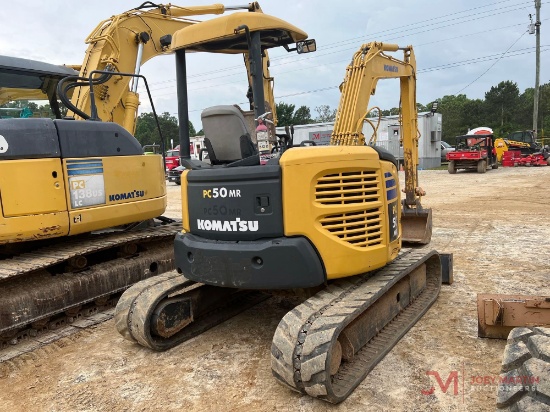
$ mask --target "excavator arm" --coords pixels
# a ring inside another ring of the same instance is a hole
[[[381,79],[396,78],[400,79],[401,105],[400,121],[401,129],[400,141],[404,150],[405,192],[406,197],[403,202],[402,216],[403,240],[412,243],[428,244],[431,237],[431,210],[422,208],[419,198],[426,193],[418,186],[418,144],[419,136],[417,124],[416,93],[416,62],[412,46],[401,48],[395,44],[372,42],[363,45],[354,55],[352,61],[347,67],[345,79],[341,86],[341,96],[331,140],[331,145],[362,145],[366,144],[362,130],[364,121],[368,121],[367,116],[370,111],[368,107],[370,96],[375,94],[377,82]],[[403,50],[403,58],[399,59],[386,54]]]
[[[171,36],[175,31],[197,22],[187,17],[208,14],[222,14],[227,10],[244,9],[253,10],[253,4],[243,6],[225,7],[221,4],[199,6],[181,7],[169,4],[159,5],[147,2],[138,7],[100,22],[85,41],[88,45],[83,63],[80,68],[80,77],[88,78],[94,70],[104,70],[116,72],[139,74],[140,67],[150,59],[159,55],[171,53],[170,46]],[[115,73],[104,83],[95,87],[95,92],[98,115],[102,120],[116,122],[132,133],[135,129],[139,97],[137,93],[137,78],[119,75]],[[86,114],[90,114],[90,89],[82,86],[74,91],[71,102],[78,110]]]

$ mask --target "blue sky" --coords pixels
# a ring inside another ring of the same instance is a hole
[[[317,41],[317,53],[303,55],[277,50],[271,51],[271,73],[275,78],[275,96],[277,101],[310,107],[313,117],[317,106],[326,105],[336,108],[339,100],[338,86],[343,79],[346,65],[361,44],[375,40],[413,46],[416,54],[418,75],[417,86],[417,100],[424,104],[444,95],[462,93],[471,98],[482,98],[491,87],[504,80],[517,82],[520,92],[535,85],[535,36],[527,33],[529,14],[535,14],[535,0],[450,0],[443,2],[420,0],[399,0],[392,2],[350,0],[346,1],[282,0],[260,2],[264,12],[286,20],[302,29]],[[86,47],[83,41],[101,20],[137,6],[142,2],[97,0],[90,2],[27,0],[22,7],[19,2],[7,2],[2,5],[3,22],[0,28],[0,53],[61,64],[81,64]],[[197,130],[201,128],[200,111],[214,104],[246,103],[246,79],[240,56],[193,55],[189,58],[188,67],[193,79],[189,87],[190,117]],[[177,113],[173,56],[163,56],[148,61],[141,70],[151,86],[157,112]],[[550,82],[550,70],[547,65],[550,44],[548,2],[543,1],[541,11],[541,84]],[[380,82],[370,104],[385,108],[398,107],[399,93],[396,81],[390,80]],[[212,4],[206,1],[195,0],[191,3],[173,3],[182,6]],[[244,4],[243,0],[223,3],[229,5]],[[143,101],[141,110],[150,111],[149,105]]]

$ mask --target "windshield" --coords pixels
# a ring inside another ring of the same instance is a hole
[[[443,148],[447,149],[453,147],[450,144],[444,141],[441,141],[441,144]]]
[[[167,151],[167,152],[166,156],[171,157],[178,157],[179,155],[179,151],[177,150],[170,150],[172,151]]]

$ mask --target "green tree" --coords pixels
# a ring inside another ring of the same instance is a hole
[[[315,120],[320,123],[331,122],[335,120],[337,110],[335,109],[331,109],[329,105],[323,105],[315,107],[315,111],[317,112],[318,116]]]
[[[539,95],[539,112],[538,116],[539,124],[539,137],[545,137],[550,136],[550,82],[540,86]]]
[[[294,115],[295,105],[291,104],[287,104],[283,102],[279,102],[281,103],[276,103],[276,110],[278,122],[278,126],[288,126],[292,125]]]
[[[485,100],[488,117],[495,120],[494,129],[497,129],[497,133],[503,135],[509,133],[519,126],[513,123],[514,116],[517,109],[519,98],[519,89],[516,83],[509,81],[502,81],[497,86],[493,86],[485,95]]]
[[[136,127],[135,136],[142,146],[156,143],[160,143],[160,139],[154,118],[153,113],[149,112],[140,114],[137,120]]]
[[[489,124],[487,120],[485,103],[482,99],[471,100],[467,99],[462,106],[461,115],[461,124],[466,126],[466,132],[471,129]]]
[[[432,105],[431,103],[425,106],[420,103],[416,103],[418,113],[423,112],[427,112],[431,111]]]
[[[160,140],[156,123],[152,112],[142,113],[137,120],[135,137],[136,137],[142,146],[156,143],[159,144]],[[179,131],[178,122],[176,117],[165,111],[162,115],[158,116],[159,123],[167,148],[169,145],[172,140],[176,146],[179,141]],[[190,136],[196,136],[196,131],[191,121],[189,121]]]
[[[455,96],[453,95],[447,95],[439,99],[438,112],[442,114],[442,139],[450,143],[454,144],[454,137],[465,134],[468,130],[468,125],[464,124],[463,116],[462,115],[464,106],[469,99],[463,94]]]
[[[309,108],[305,105],[298,108],[293,115],[292,121],[294,125],[298,125],[309,124],[313,123],[314,121],[311,117],[311,113]]]
[[[382,110],[382,116],[389,116],[398,115],[399,113],[399,108],[393,108],[389,110]]]

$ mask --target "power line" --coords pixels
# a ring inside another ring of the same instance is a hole
[[[194,75],[190,75],[189,78],[194,78],[208,76],[209,74],[224,73],[224,75],[196,81],[199,82],[209,81],[215,79],[233,76],[242,75],[242,73],[227,74],[227,71],[238,69],[242,70],[242,65],[236,65],[208,72],[199,73]],[[440,26],[425,30],[415,32],[408,35],[402,35],[390,38],[384,41],[390,41],[405,37],[424,33],[461,24],[465,21],[458,21],[449,19],[422,26],[423,28],[432,26],[450,21],[454,22],[451,24]],[[289,64],[296,64],[307,60],[320,58],[328,55],[340,53],[347,51],[356,49],[356,46],[343,49],[337,51],[326,53],[317,53],[314,55],[277,64],[272,67],[278,67]],[[438,19],[464,13],[482,8],[488,7],[510,1],[511,0],[505,0],[489,5],[477,7],[434,18]],[[365,38],[362,36],[328,44],[321,50],[326,50],[334,48],[338,45]],[[489,10],[483,13],[493,16],[523,9],[529,6],[521,6],[514,5],[506,7],[517,7],[513,9],[502,11],[494,14],[494,10]],[[401,30],[402,28],[417,25],[429,21],[435,20],[431,19],[405,25],[400,27],[400,33],[417,29]],[[464,19],[475,16],[477,17],[468,21],[483,19],[487,17],[486,15],[472,14],[460,17],[460,19]],[[396,29],[387,29],[382,31],[371,34],[370,36],[380,35],[387,32],[394,32]],[[150,85],[170,83],[175,82],[175,78],[161,82],[153,83]],[[285,58],[287,56],[276,56],[269,59],[273,61]],[[531,4],[529,2],[523,4]],[[197,82],[189,82],[192,84]]]
[[[503,53],[502,54],[489,68],[474,80],[466,86],[458,92],[454,94],[457,95],[464,90],[481,78],[484,75],[501,60],[512,47],[529,31],[524,31],[512,45]]]
[[[276,100],[282,99],[288,97],[292,97],[309,94],[322,92],[339,88],[339,85],[336,85],[323,88],[294,93],[283,95],[275,96]],[[456,65],[475,64],[491,60],[499,60],[503,58],[513,57],[526,54],[532,53],[535,51],[526,51],[528,52],[516,53],[516,54],[497,57],[481,61],[474,61],[477,59],[473,59],[468,61],[460,62]],[[443,70],[453,68],[457,66],[445,67],[438,66],[441,67],[434,70]],[[205,109],[192,109],[188,112],[199,112]],[[424,71],[431,71],[433,70],[423,69],[416,72],[420,74]],[[236,104],[243,105],[248,104],[248,102],[240,102]],[[549,49],[541,50],[541,52],[545,52],[550,51],[550,47]],[[164,94],[169,95],[174,93]],[[159,95],[154,97],[160,97]]]
[[[498,53],[498,54],[483,56],[471,59],[454,62],[438,66],[435,66],[423,69],[418,69],[417,74],[454,68],[469,64],[475,64],[502,58],[502,53]],[[534,50],[528,51],[525,50],[534,49],[534,47],[528,47],[530,48],[520,49],[505,57],[513,57],[534,52]],[[189,89],[190,92],[212,88],[223,87],[229,83],[220,83],[199,88]],[[166,93],[153,96],[155,97],[161,97],[175,94],[176,90],[169,93]],[[306,93],[299,93],[292,95],[279,96],[276,98],[289,97],[296,95],[312,93],[314,91],[310,91]],[[305,70],[311,67],[307,67],[294,70],[295,71]],[[341,63],[341,61],[337,61],[328,64],[334,64]],[[541,47],[550,47],[550,45],[545,45]],[[550,49],[546,49],[542,51],[548,51]],[[322,91],[326,89],[318,89]]]

